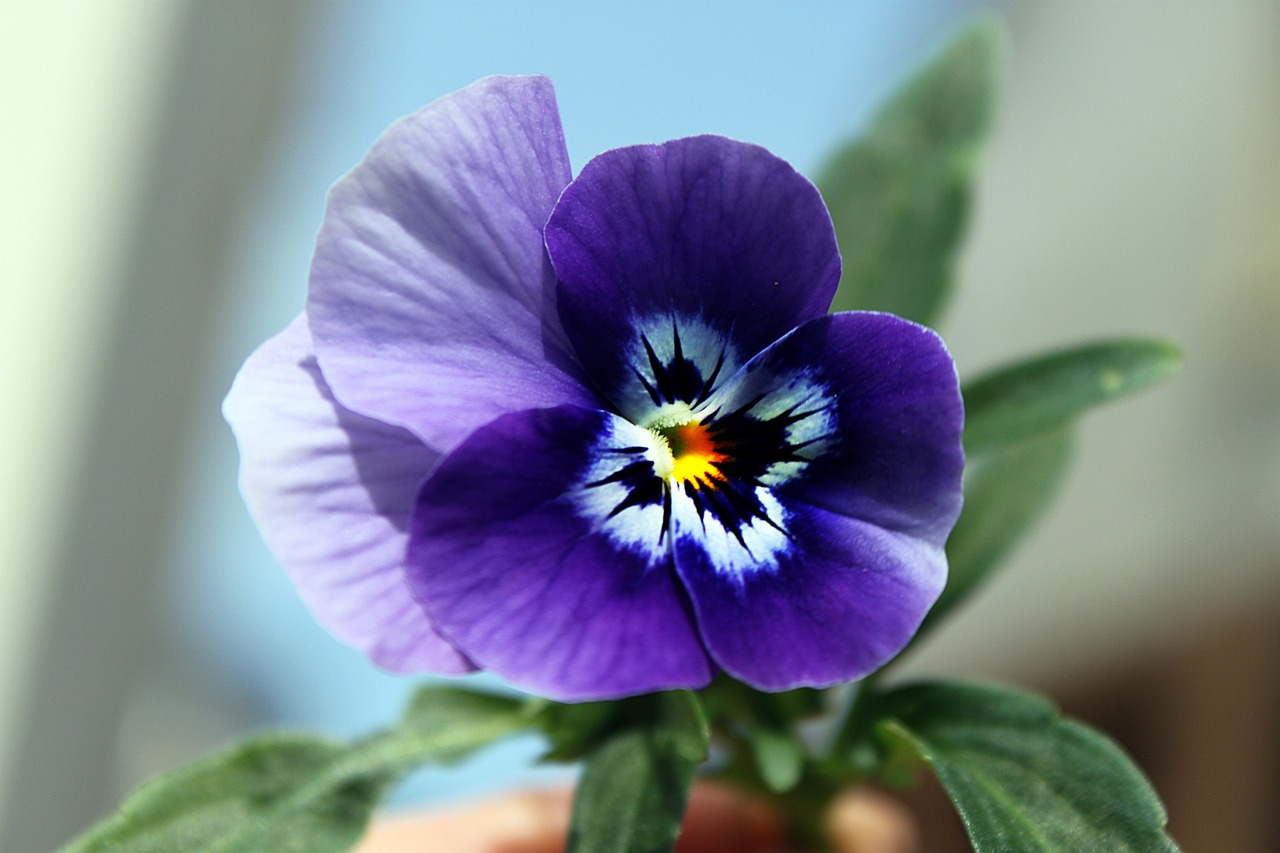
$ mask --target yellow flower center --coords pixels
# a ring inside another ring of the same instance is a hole
[[[707,427],[695,420],[686,423],[654,429],[655,433],[663,440],[670,454],[670,465],[657,465],[657,474],[675,481],[692,483],[699,486],[708,486],[721,477],[717,464],[726,458],[718,449]]]

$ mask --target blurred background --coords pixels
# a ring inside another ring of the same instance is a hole
[[[389,722],[414,681],[381,674],[314,625],[258,537],[236,494],[236,452],[218,405],[243,357],[301,310],[311,246],[327,190],[393,119],[489,73],[546,73],[554,79],[574,167],[606,148],[711,131],[764,144],[811,176],[913,64],[976,7],[995,8],[1012,34],[993,139],[985,156],[957,293],[942,328],[964,376],[1048,348],[1115,334],[1167,335],[1187,352],[1183,373],[1157,390],[1089,416],[1080,433],[1075,466],[1049,518],[980,597],[907,662],[909,672],[1011,680],[1045,691],[1122,740],[1152,777],[1172,812],[1171,830],[1189,852],[1280,850],[1280,523],[1280,5],[1262,0],[984,3],[948,0],[781,3],[590,3],[195,0],[20,0],[0,10],[5,192],[0,209],[0,785],[0,851],[34,853],[54,848],[113,807],[138,781],[261,725],[307,725],[349,735]],[[527,770],[538,744],[517,741],[453,772],[422,775],[401,799],[438,802],[564,771]],[[932,851],[947,849],[957,821],[927,790],[918,797]]]

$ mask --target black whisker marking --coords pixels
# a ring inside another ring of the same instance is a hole
[[[608,484],[632,480],[639,481],[655,476],[652,462],[644,459],[629,464],[622,468],[598,480],[586,483],[587,487],[596,487]]]

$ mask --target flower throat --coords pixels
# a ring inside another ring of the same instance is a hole
[[[694,420],[686,423],[659,428],[652,430],[665,446],[670,456],[669,471],[664,458],[655,467],[655,472],[666,479],[692,484],[698,487],[706,487],[723,478],[718,465],[727,459],[719,450],[710,429],[699,421]]]

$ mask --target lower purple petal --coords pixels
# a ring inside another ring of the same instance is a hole
[[[604,699],[663,689],[702,687],[713,675],[672,568],[669,550],[640,546],[642,535],[658,536],[649,516],[636,510],[636,531],[620,530],[629,513],[608,514],[586,496],[603,460],[625,456],[628,442],[614,439],[636,429],[612,414],[571,406],[508,414],[477,430],[441,461],[420,492],[412,523],[409,562],[409,583],[443,633],[475,662],[526,689],[560,700]]]
[[[717,464],[725,481],[700,489],[675,505],[677,569],[691,597],[703,639],[714,660],[735,676],[765,690],[827,685],[862,677],[884,664],[907,644],[941,591],[947,571],[944,545],[961,507],[963,409],[954,367],[939,337],[926,328],[886,314],[855,312],[828,316],[805,323],[754,357],[707,402],[707,421],[726,458]]]
[[[352,413],[336,403],[315,362],[306,321],[301,316],[284,331],[264,344],[245,362],[224,404],[224,413],[236,436],[241,450],[241,490],[266,541],[318,621],[341,640],[364,651],[379,666],[397,672],[462,673],[475,668],[433,628],[423,608],[413,599],[403,577],[409,513],[420,482],[439,456],[406,431]]]
[[[945,582],[946,562],[942,549],[914,538],[811,506],[787,502],[784,513],[790,546],[773,555],[769,564],[741,572],[717,563],[704,546],[700,530],[684,523],[677,528],[676,564],[692,600],[702,638],[713,659],[730,674],[753,686],[768,690],[784,690],[802,686],[822,687],[863,677],[886,663],[911,639]]]

